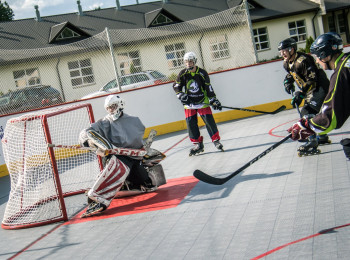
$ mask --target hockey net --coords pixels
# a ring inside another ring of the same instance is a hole
[[[65,198],[71,195],[82,193],[92,185],[95,177],[100,171],[100,163],[96,155],[85,150],[48,147],[48,143],[66,145],[73,145],[78,143],[80,131],[90,125],[94,120],[90,103],[50,109],[27,114],[8,120],[2,142],[5,160],[11,179],[11,188],[2,223],[2,229],[14,229],[37,226],[60,221],[67,221],[68,217]]]

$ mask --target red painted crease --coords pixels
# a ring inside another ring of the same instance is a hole
[[[79,218],[85,211],[85,209],[63,225],[66,225],[80,223],[95,220],[99,220],[114,217],[141,213],[158,210],[166,209],[175,207],[182,201],[198,182],[198,179],[192,176],[184,177],[168,180],[166,184],[160,187],[155,192],[142,194],[128,197],[114,199],[107,210],[98,215],[86,218]]]

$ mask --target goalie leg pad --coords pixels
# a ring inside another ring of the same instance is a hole
[[[112,200],[120,189],[123,183],[130,172],[130,168],[121,161],[115,156],[112,156],[105,166],[103,170],[98,176],[94,184],[87,194],[90,199],[96,202],[103,203],[107,207],[109,206]]]
[[[166,184],[166,180],[164,172],[161,164],[157,164],[157,165],[147,168],[149,177],[151,180],[153,185],[158,187],[164,184]]]

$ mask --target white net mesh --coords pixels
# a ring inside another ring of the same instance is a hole
[[[28,114],[9,120],[6,126],[2,142],[5,160],[11,179],[11,190],[2,223],[4,227],[23,227],[53,221],[66,220],[67,215],[64,200],[60,195],[66,196],[82,192],[91,186],[95,177],[100,171],[97,157],[94,153],[74,149],[54,148],[48,148],[48,140],[54,144],[67,145],[77,145],[80,131],[90,125],[89,105],[76,105],[71,107],[57,108]],[[57,168],[58,178],[54,177]],[[54,152],[50,157],[50,149]]]
[[[175,80],[177,74],[183,67],[183,57],[186,52],[192,51],[197,54],[197,65],[211,72],[231,69],[256,63],[256,58],[246,10],[242,5],[209,16],[185,22],[155,27],[136,29],[107,29],[89,38],[71,44],[51,43],[51,47],[36,49],[0,50],[0,89],[5,95],[8,91],[38,85],[48,85],[58,90],[63,102],[77,100],[89,94],[97,92],[109,82],[117,78],[122,91],[138,87],[158,84],[167,81]],[[49,102],[42,102],[42,95],[38,96],[24,106],[15,105],[16,109],[26,110],[46,105],[52,105],[52,95],[47,98]],[[21,101],[19,97],[13,104],[8,101],[12,98],[2,99],[0,98],[0,115],[13,112],[9,107]],[[152,74],[135,74],[149,70],[157,72]],[[114,83],[114,88],[108,89],[114,92],[120,90]]]

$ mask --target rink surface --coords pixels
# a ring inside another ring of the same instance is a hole
[[[188,152],[192,145],[187,137],[187,132],[183,131],[156,137],[152,147],[166,153],[167,157],[162,163],[168,183],[153,193],[126,198],[115,199],[109,209],[100,216],[81,220],[79,216],[86,208],[86,196],[79,195],[67,201],[70,217],[69,221],[34,228],[15,230],[0,230],[0,259],[189,259],[350,259],[350,161],[347,161],[339,141],[350,136],[349,123],[345,124],[342,129],[334,131],[330,134],[332,144],[319,147],[323,153],[314,156],[298,157],[296,150],[300,143],[289,140],[259,160],[225,184],[218,186],[207,184],[197,180],[192,175],[194,170],[199,169],[214,176],[223,177],[233,172],[287,135],[286,131],[298,118],[297,110],[288,110],[275,115],[264,115],[218,124],[221,137],[225,152],[217,151],[212,143],[205,128],[200,129],[204,137],[205,153],[194,157],[189,157]],[[9,176],[0,178],[0,216],[3,216],[10,187]]]

